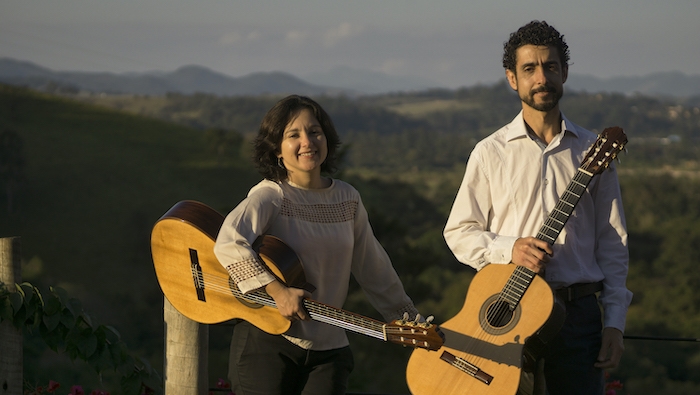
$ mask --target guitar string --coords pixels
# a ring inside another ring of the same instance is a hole
[[[323,322],[346,329],[351,330],[377,338],[384,339],[384,323],[366,318],[361,318],[325,305],[306,299],[304,302],[306,308],[315,320]],[[207,273],[202,273],[200,281],[208,289],[225,294],[231,294],[236,297],[242,299],[252,302],[276,308],[276,305],[271,297],[262,291],[255,291],[244,295],[239,290],[234,288],[229,285],[229,278],[214,275]],[[388,327],[387,331],[400,333],[394,328]]]

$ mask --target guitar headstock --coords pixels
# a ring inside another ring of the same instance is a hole
[[[423,348],[434,351],[438,350],[444,344],[444,335],[437,325],[430,323],[431,319],[424,322],[412,321],[403,319],[399,320],[395,320],[390,323],[385,325],[385,333],[387,341],[407,346],[418,348]]]
[[[628,141],[623,129],[619,127],[611,127],[604,129],[585,157],[581,164],[580,169],[588,172],[592,174],[597,174],[606,169],[622,150]]]

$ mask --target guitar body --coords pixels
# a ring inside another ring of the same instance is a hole
[[[469,288],[463,308],[457,315],[440,325],[441,330],[445,336],[444,344],[436,353],[417,349],[413,351],[407,366],[407,382],[412,394],[421,395],[434,394],[438,395],[461,394],[498,395],[515,394],[519,386],[525,342],[539,331],[555,313],[559,314],[560,310],[556,309],[554,293],[549,285],[539,276],[535,276],[514,311],[501,314],[493,314],[501,308],[497,297],[518,266],[514,265],[489,264],[476,274]],[[554,321],[559,322],[561,318],[557,317]]]
[[[280,334],[289,329],[291,323],[279,314],[278,310],[273,307],[256,304],[236,295],[237,288],[229,279],[229,274],[219,262],[213,251],[215,241],[224,218],[221,214],[201,203],[194,201],[182,201],[166,212],[154,226],[151,237],[152,256],[157,277],[162,290],[170,302],[180,313],[197,322],[208,324],[218,323],[237,318],[244,319],[259,328],[269,333]],[[304,283],[303,274],[293,251],[273,237],[265,236],[257,246],[260,255],[273,273],[287,284]],[[202,277],[221,279],[216,285],[217,291],[209,289],[213,286],[197,288],[197,279]]]

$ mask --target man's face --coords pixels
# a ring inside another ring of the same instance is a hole
[[[538,111],[547,112],[555,108],[563,94],[563,85],[567,78],[568,66],[562,64],[557,50],[553,47],[544,46],[524,45],[516,50],[516,63],[515,72],[506,69],[506,76],[511,87],[518,92],[519,97],[524,104]]]

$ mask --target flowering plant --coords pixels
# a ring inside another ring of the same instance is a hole
[[[623,385],[620,380],[617,380],[609,381],[609,373],[605,371],[605,377],[606,381],[605,386],[605,395],[617,395],[617,390],[621,390],[623,387]]]

